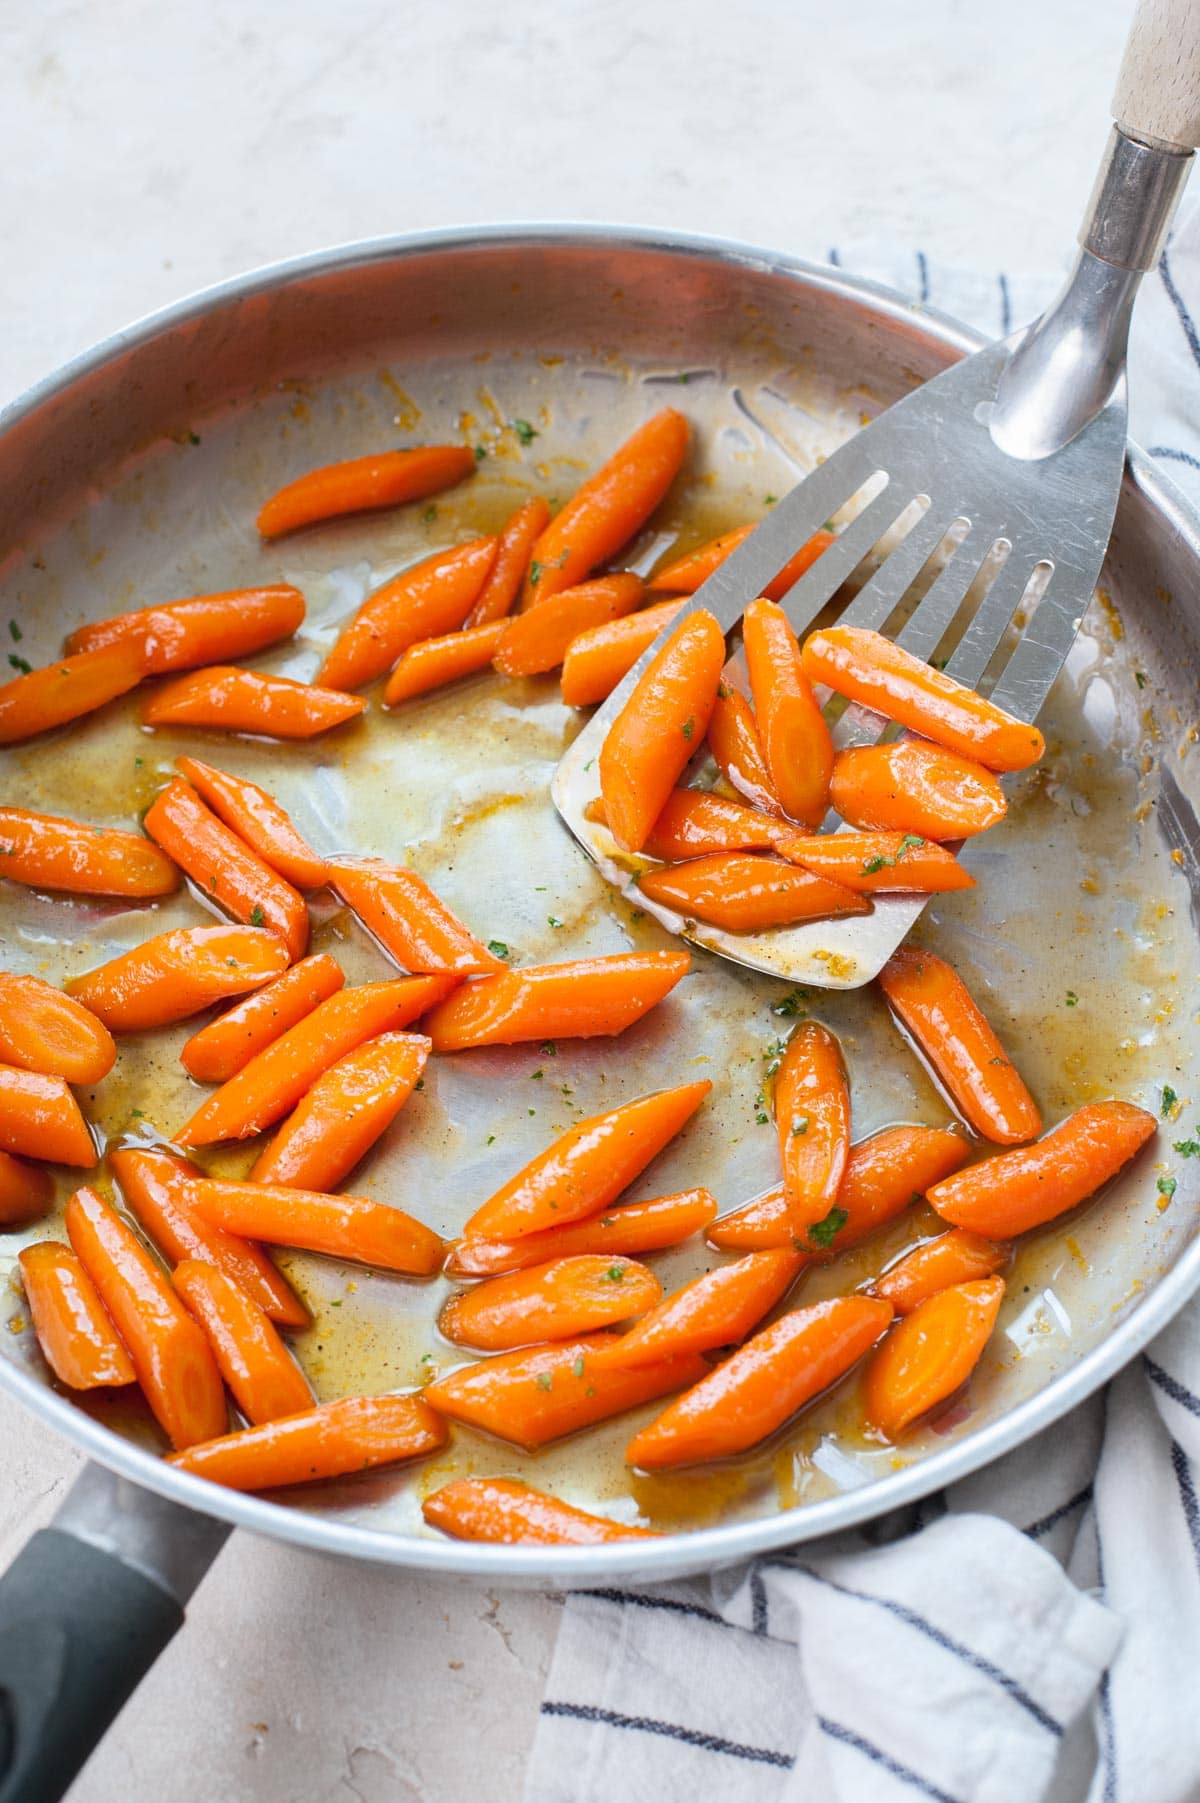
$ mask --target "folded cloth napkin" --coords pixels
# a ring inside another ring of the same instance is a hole
[[[1197,1803],[1200,1781],[1200,1304],[1196,1302],[1103,1394],[1027,1445],[920,1506],[855,1534],[813,1543],[686,1585],[577,1592],[567,1598],[527,1779],[527,1803],[683,1803],[699,1796],[737,1803],[1039,1803]],[[1200,507],[1200,200],[1181,219],[1158,271],[1143,284],[1131,353],[1132,430]],[[998,336],[1041,309],[1056,282],[937,269],[925,256],[860,247],[828,256]]]

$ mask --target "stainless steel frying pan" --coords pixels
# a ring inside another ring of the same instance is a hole
[[[308,675],[338,621],[383,574],[487,516],[502,518],[521,482],[567,486],[650,405],[670,400],[696,417],[703,446],[682,499],[633,550],[647,568],[681,517],[718,527],[749,515],[865,418],[978,343],[972,333],[877,286],[737,244],[557,227],[423,236],[355,245],[227,283],[119,335],[34,390],[0,419],[0,622],[16,619],[30,662],[51,657],[70,626],[124,606],[283,575],[304,587],[311,609],[303,639],[274,667]],[[0,1291],[0,1384],[93,1460],[58,1516],[0,1581],[0,1802],[56,1797],[182,1618],[182,1608],[233,1523],[327,1552],[516,1584],[650,1581],[708,1569],[869,1520],[971,1472],[1056,1420],[1133,1357],[1200,1285],[1199,1186],[1184,1166],[1168,1209],[1152,1181],[1167,1162],[1139,1168],[1062,1234],[1036,1236],[1018,1266],[998,1341],[972,1388],[971,1410],[916,1439],[898,1462],[865,1445],[834,1444],[833,1417],[818,1415],[734,1476],[635,1488],[636,1506],[674,1534],[659,1541],[571,1551],[457,1545],[423,1530],[418,1485],[447,1475],[381,1475],[272,1499],[225,1494],[165,1466],[140,1415],[86,1412],[50,1385],[13,1288]],[[1200,1104],[1197,956],[1188,885],[1196,880],[1200,750],[1188,757],[1200,669],[1200,526],[1143,455],[1131,451],[1105,583],[1051,712],[1048,772],[1029,780],[1011,825],[974,853],[980,891],[932,910],[928,932],[989,991],[1051,1118],[1088,1094],[1123,1093],[1157,1106],[1162,1082]],[[654,941],[572,847],[551,810],[545,785],[574,724],[551,683],[514,692],[488,679],[362,729],[312,766],[262,744],[221,748],[234,767],[269,781],[317,845],[412,856],[470,921],[510,939],[525,961]],[[728,1208],[772,1180],[770,1148],[755,1126],[753,1100],[782,989],[700,957],[686,992],[619,1047],[560,1047],[551,1087],[527,1047],[447,1061],[389,1138],[364,1187],[408,1203],[445,1233],[576,1110],[704,1069],[718,1081],[706,1121],[658,1165],[643,1194],[705,1180]],[[255,501],[299,469],[396,438],[468,433],[488,450],[470,490],[415,518],[349,522],[264,551],[251,527]],[[364,1278],[298,1254],[289,1265],[317,1313],[307,1358],[321,1395],[416,1382],[436,1289]],[[121,704],[100,723],[0,760],[0,797],[84,818],[128,822],[180,745],[142,737]],[[819,1004],[851,1046],[858,1131],[899,1119],[945,1120],[946,1104],[865,994]],[[144,917],[22,894],[0,895],[4,962],[61,977],[146,934]],[[107,1133],[136,1131],[131,1103],[152,1094],[160,1131],[172,1132],[187,1100],[171,1036],[133,1044],[90,1108]],[[473,1468],[530,1472],[579,1499],[613,1502],[628,1422],[532,1462],[474,1440]],[[375,969],[334,915],[318,924],[356,978]],[[0,1242],[0,1284],[7,1284],[19,1245],[45,1228]],[[695,1247],[662,1260],[671,1282],[697,1268]],[[189,917],[187,900],[164,906],[154,931]],[[505,1123],[504,1161],[484,1147],[494,1121]],[[506,423],[516,417],[537,428],[529,449]]]

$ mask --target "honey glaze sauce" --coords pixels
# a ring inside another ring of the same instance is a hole
[[[696,422],[696,448],[685,474],[626,559],[639,570],[760,513],[860,419],[861,394],[836,395],[805,365],[742,370],[739,401],[719,371],[631,370],[613,358],[581,364],[516,357],[288,386],[139,462],[7,580],[0,616],[18,621],[23,656],[45,662],[73,624],[146,601],[271,580],[296,581],[310,607],[298,638],[252,662],[310,678],[344,620],[371,588],[417,558],[500,525],[531,490],[560,502],[654,405],[676,404]],[[1042,766],[1010,782],[1010,818],[964,854],[979,888],[931,901],[916,933],[963,972],[1052,1124],[1082,1100],[1119,1094],[1159,1112],[1166,1083],[1188,1128],[1196,1111],[1197,957],[1186,884],[1155,824],[1156,712],[1116,613],[1093,608],[1043,720],[1049,748]],[[0,802],[131,828],[186,750],[265,785],[316,847],[410,862],[482,939],[502,942],[513,966],[675,943],[659,926],[605,885],[559,821],[548,797],[550,774],[581,720],[562,705],[554,677],[516,683],[484,675],[385,714],[375,690],[366,716],[306,746],[139,727],[136,694],[67,730],[0,754]],[[856,1139],[897,1121],[947,1125],[954,1113],[873,990],[797,993],[695,949],[691,973],[660,1007],[619,1039],[494,1048],[430,1060],[423,1083],[345,1188],[405,1207],[447,1237],[509,1176],[573,1122],[649,1090],[704,1076],[713,1096],[632,1190],[629,1200],[705,1183],[727,1211],[778,1179],[768,1068],[796,1018],[811,1014],[840,1035],[851,1074]],[[1031,1395],[1093,1344],[1161,1273],[1194,1230],[1196,1187],[1170,1150],[1170,1125],[1131,1173],[1085,1209],[1021,1243],[998,1329],[963,1399],[894,1448],[863,1427],[856,1374],[753,1453],[715,1468],[650,1475],[625,1468],[624,1446],[662,1404],[652,1404],[533,1456],[457,1425],[444,1451],[424,1464],[287,1493],[289,1505],[421,1533],[420,1499],[454,1475],[504,1472],[612,1516],[668,1530],[766,1514],[871,1482]],[[314,1314],[293,1343],[320,1399],[415,1386],[471,1358],[440,1338],[434,1323],[451,1284],[407,1279],[297,1253],[277,1256]],[[299,470],[397,437],[415,442],[465,437],[482,450],[473,479],[429,503],[336,523],[263,547],[250,524],[261,498]],[[44,896],[0,882],[3,963],[59,983],[155,933],[213,917],[206,898],[189,890],[149,907]],[[167,1141],[207,1094],[177,1062],[194,1022],[121,1040],[114,1072],[80,1098],[102,1141]],[[867,1244],[805,1274],[783,1307],[859,1286],[940,1223],[922,1204]],[[14,1271],[20,1245],[63,1230],[59,1217],[0,1239],[2,1351],[47,1382]],[[394,975],[393,966],[332,896],[313,898],[313,948],[334,953],[352,983]],[[140,1399],[97,1396],[85,1405],[119,1433],[161,1444]],[[726,1258],[695,1241],[648,1259],[668,1290]],[[261,1140],[198,1153],[213,1173],[245,1175]],[[1156,1175],[1177,1176],[1173,1201],[1155,1189]],[[61,1172],[63,1200],[79,1175]]]

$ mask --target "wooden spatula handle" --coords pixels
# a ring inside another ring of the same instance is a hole
[[[1138,0],[1113,99],[1113,119],[1127,134],[1182,149],[1200,148],[1200,4],[1195,0]]]

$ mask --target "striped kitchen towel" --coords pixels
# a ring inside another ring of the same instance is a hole
[[[1200,1302],[1196,1303],[1102,1394],[1036,1440],[899,1518],[687,1585],[575,1593],[567,1598],[527,1780],[526,1803],[885,1803],[1198,1803],[1200,1781]],[[1181,218],[1159,270],[1143,284],[1131,355],[1132,432],[1200,508],[1200,197]],[[858,246],[829,256],[998,336],[1040,309],[1056,282],[938,269],[925,257]]]

